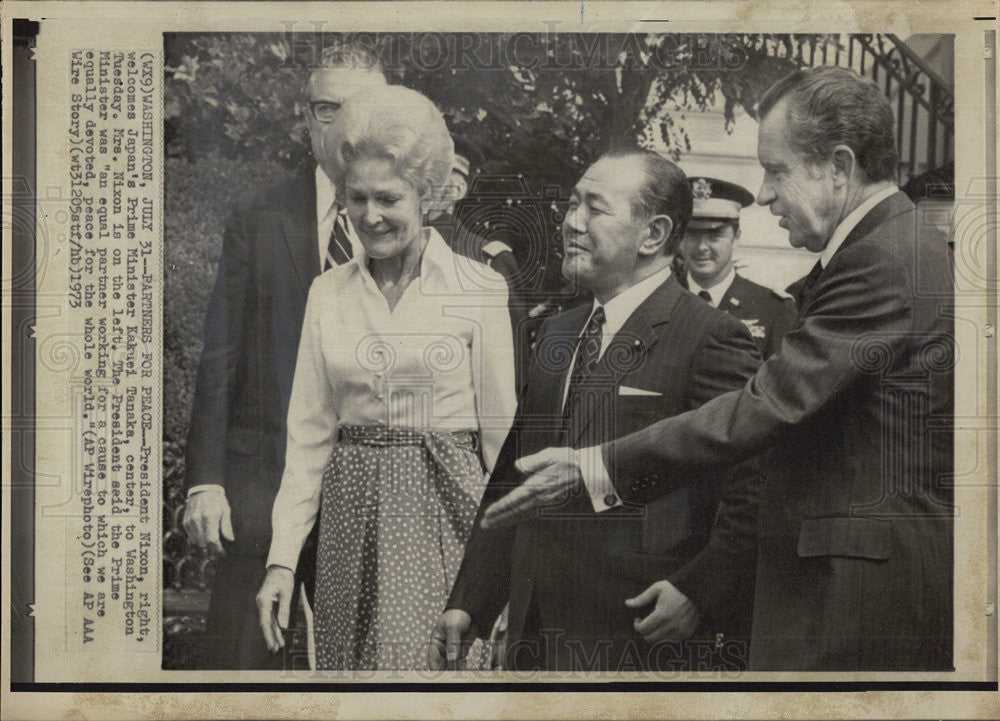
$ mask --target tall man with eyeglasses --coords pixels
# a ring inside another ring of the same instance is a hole
[[[204,342],[187,442],[186,473],[188,500],[183,524],[190,540],[219,554],[205,637],[204,664],[217,669],[280,669],[283,657],[269,654],[261,635],[254,598],[265,574],[265,561],[271,538],[271,510],[283,470],[286,438],[286,416],[307,293],[313,279],[327,268],[347,261],[354,253],[354,236],[331,183],[332,169],[315,166],[286,183],[266,189],[247,206],[236,210],[225,232],[222,256],[205,323]],[[369,51],[349,44],[325,48],[305,87],[309,107],[305,112],[313,154],[317,158],[333,155],[322,151],[341,103],[356,92],[386,83],[380,63]],[[314,563],[300,561],[298,568],[314,573]],[[308,593],[313,579],[302,577]],[[316,552],[308,544],[303,554]]]

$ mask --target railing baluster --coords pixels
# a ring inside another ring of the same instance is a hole
[[[919,104],[917,101],[917,92],[914,93],[911,109],[908,156],[909,160],[909,165],[908,172],[910,179],[918,174],[916,167],[916,136]],[[919,83],[915,83],[915,89],[923,89]]]
[[[937,125],[936,110],[937,96],[938,96],[936,83],[931,82],[929,98],[932,110],[928,112],[928,128],[927,169],[929,170],[937,167],[936,157]]]
[[[903,120],[904,120],[906,89],[902,83],[899,83],[896,118],[896,145],[897,155],[902,154],[903,142]]]

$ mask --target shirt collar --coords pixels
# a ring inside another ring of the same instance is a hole
[[[455,275],[454,264],[456,256],[450,249],[438,231],[431,226],[424,226],[420,232],[426,235],[427,241],[421,259],[419,278],[416,282],[428,283],[436,280],[448,285],[449,279]],[[363,245],[359,242],[356,246],[352,259],[345,265],[350,266],[352,272],[358,273],[364,282],[377,292],[377,286],[367,265],[368,258]]]
[[[641,281],[633,285],[604,304],[605,320],[603,334],[606,339],[614,336],[642,303],[664,282],[669,278],[671,270],[668,266]],[[592,312],[601,305],[595,297],[592,308]]]
[[[898,186],[892,186],[873,195],[859,205],[838,224],[826,246],[820,256],[819,262],[821,267],[825,268],[836,252],[859,222],[878,204],[898,191]]]
[[[687,275],[687,280],[688,288],[692,293],[697,294],[701,291],[707,291],[712,299],[713,306],[719,307],[722,299],[730,287],[735,278],[735,268],[731,265],[729,270],[722,280],[714,285],[710,288],[704,288],[696,282],[689,271]]]

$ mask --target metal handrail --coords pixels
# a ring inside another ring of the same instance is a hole
[[[933,69],[897,36],[889,34],[859,34],[834,36],[807,36],[799,39],[799,62],[810,65],[827,64],[850,68],[868,77],[883,89],[892,102],[896,121],[896,143],[900,156],[900,171],[911,178],[922,171],[940,167],[954,159],[954,93]],[[809,45],[808,60],[802,45]]]
[[[954,99],[954,94],[948,87],[946,81],[942,78],[918,55],[894,34],[886,34],[885,37],[889,38],[893,43],[897,51],[915,65],[937,85],[950,101]]]

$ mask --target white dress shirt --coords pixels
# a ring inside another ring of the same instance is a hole
[[[489,293],[465,289],[459,279],[491,274],[502,288],[502,277],[484,266],[452,252],[434,228],[424,228],[429,237],[418,274],[392,311],[369,271],[363,248],[347,263],[323,273],[313,282],[308,298],[288,414],[288,439],[284,472],[272,514],[273,538],[267,563],[294,569],[302,546],[318,515],[323,472],[342,424],[415,428],[429,431],[480,430],[483,458],[491,470],[511,425],[515,409],[514,351],[506,296],[491,289]],[[462,270],[463,263],[479,267]]]
[[[603,326],[601,347],[598,358],[602,357],[609,344],[642,303],[664,282],[670,277],[671,269],[667,266],[612,298],[604,306],[606,320]],[[622,504],[615,494],[609,477],[606,483],[588,484],[588,493],[595,510],[605,510]],[[563,391],[563,405],[564,407],[575,360],[575,354],[574,359],[567,373]],[[583,463],[591,463],[592,459],[578,454],[578,462],[583,469]],[[600,305],[595,298],[590,316]],[[612,497],[616,499],[609,505],[607,501]],[[603,459],[599,462],[603,469]]]
[[[611,507],[597,501],[606,495],[614,493],[613,485],[604,463],[599,445],[577,450],[577,461],[580,468],[584,484],[594,504],[595,510],[599,512]],[[838,224],[820,257],[821,267],[825,267],[853,229],[878,204],[899,190],[895,185],[875,194],[862,203],[850,213]]]
[[[721,281],[710,288],[705,288],[698,284],[689,271],[687,274],[687,284],[689,291],[697,295],[702,291],[708,292],[711,298],[711,303],[714,307],[718,307],[722,299],[735,279],[735,268],[731,265],[729,271]]]
[[[317,238],[320,268],[324,268],[329,247],[329,241],[340,206],[336,202],[336,194],[335,187],[321,167],[317,165],[315,169]],[[209,491],[225,494],[225,490],[222,485],[214,484],[199,484],[188,489],[188,497],[200,492]],[[356,254],[360,245],[360,241],[357,237],[349,220],[345,215],[346,226],[352,246],[352,252]]]
[[[602,327],[602,337],[598,360],[602,357],[611,341],[638,307],[670,276],[670,267],[668,266],[627,289],[604,304],[605,321]],[[575,352],[564,381],[562,406],[565,407],[569,386],[576,360]],[[582,337],[590,318],[601,304],[594,298],[591,312],[578,337]]]

